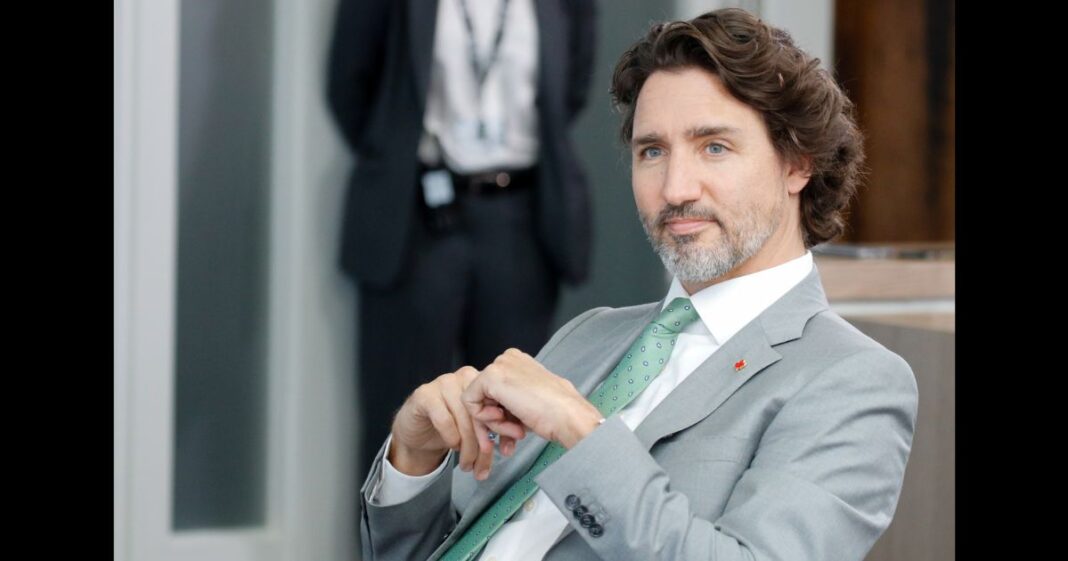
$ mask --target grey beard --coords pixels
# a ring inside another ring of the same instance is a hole
[[[665,231],[663,238],[656,238],[646,220],[640,219],[647,238],[667,270],[683,283],[702,283],[722,277],[749,259],[760,250],[773,233],[775,225],[741,240],[732,239],[729,232],[720,225],[726,243],[718,244],[712,247],[701,247],[695,243],[700,233],[677,236]]]
[[[674,243],[660,243],[649,238],[653,247],[667,270],[681,282],[688,283],[700,283],[723,276],[741,262],[739,255],[725,247],[713,248],[696,248],[686,242],[678,241]]]

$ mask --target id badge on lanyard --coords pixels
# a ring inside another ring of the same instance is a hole
[[[432,170],[424,173],[421,178],[421,183],[425,202],[428,207],[433,208],[447,205],[451,203],[455,200],[455,193],[451,176],[447,170]]]

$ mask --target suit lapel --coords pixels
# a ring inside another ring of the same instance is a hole
[[[749,379],[766,367],[778,361],[781,357],[766,340],[764,331],[755,319],[733,336],[680,384],[635,428],[635,434],[648,450],[660,438],[692,426],[709,415]],[[734,364],[742,358],[746,361],[745,367],[736,371]],[[724,385],[720,377],[730,381]]]
[[[438,0],[407,0],[408,6],[408,34],[417,95],[420,102],[425,102],[427,93],[432,61],[438,3]]]
[[[589,358],[578,364],[568,372],[558,373],[570,380],[582,395],[588,396],[604,378],[606,378],[622,359],[624,354],[630,346],[640,335],[643,329],[658,315],[663,305],[662,301],[656,305],[651,307],[637,321],[618,324],[600,339],[601,346],[589,350]]]
[[[829,307],[815,265],[806,277],[733,336],[693,372],[652,411],[635,430],[636,435],[649,450],[659,439],[692,426],[712,413],[741,386],[764,369],[782,358],[774,346],[800,337],[808,320],[817,313]],[[735,368],[741,359],[745,361],[743,369]],[[724,378],[728,380],[727,384],[721,383]]]

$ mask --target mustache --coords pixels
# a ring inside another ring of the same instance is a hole
[[[689,202],[681,205],[676,205],[668,204],[659,211],[654,222],[657,229],[662,229],[666,227],[666,221],[673,219],[688,219],[707,220],[719,222],[717,214],[710,209],[698,207],[695,202]]]

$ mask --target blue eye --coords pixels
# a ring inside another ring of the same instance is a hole
[[[705,148],[709,153],[718,155],[723,153],[726,149],[722,144],[712,143]],[[714,148],[718,148],[720,150],[714,150]]]
[[[655,147],[648,147],[642,150],[643,156],[647,158],[655,158],[660,156],[662,152],[661,148]]]

